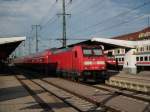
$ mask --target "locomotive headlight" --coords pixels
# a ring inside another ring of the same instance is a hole
[[[97,64],[105,64],[105,62],[103,61],[97,61]]]
[[[85,60],[84,65],[92,65],[92,61],[86,61]]]

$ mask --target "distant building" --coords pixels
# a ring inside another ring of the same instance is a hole
[[[142,70],[150,70],[150,45],[140,45],[135,47],[137,48],[134,51],[133,55],[137,56],[136,57],[136,62],[137,70],[138,72]],[[139,31],[128,34],[123,35],[115,37],[111,38],[113,39],[126,40],[134,41],[145,40],[150,40],[150,27],[148,27],[144,29]],[[116,49],[110,50],[107,52],[111,52],[115,59],[117,60],[121,70],[121,67],[122,69],[125,62],[123,61],[125,60],[124,57],[128,50],[129,49],[118,48]]]

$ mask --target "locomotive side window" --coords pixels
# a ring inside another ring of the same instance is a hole
[[[75,51],[75,58],[77,58],[77,51]]]

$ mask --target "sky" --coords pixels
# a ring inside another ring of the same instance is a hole
[[[66,17],[67,23],[67,38],[73,39],[75,40],[68,40],[67,43],[68,44],[76,43],[82,41],[79,39],[90,39],[91,37],[95,37],[110,38],[116,36],[125,34],[140,30],[148,26],[148,17],[150,17],[150,0],[73,0],[70,3],[70,0],[66,0],[66,13],[72,15]],[[35,51],[35,27],[32,25],[39,25],[42,27],[38,29],[39,51],[50,48],[55,47],[61,47],[62,45],[61,41],[55,39],[62,38],[62,16],[57,15],[62,13],[62,0],[47,0],[0,0],[0,37],[24,36],[28,39],[16,49],[16,55],[27,55],[29,52],[29,37],[31,41],[31,52],[34,53]]]

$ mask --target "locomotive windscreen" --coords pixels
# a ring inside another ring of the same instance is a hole
[[[97,48],[83,48],[83,55],[86,56],[99,56],[103,55],[102,50],[103,49]]]

